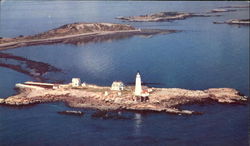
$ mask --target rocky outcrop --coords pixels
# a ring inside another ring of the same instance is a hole
[[[71,88],[69,84],[69,86],[65,88],[51,89],[43,88],[45,89],[37,88],[21,88],[19,94],[0,100],[1,103],[5,105],[21,106],[24,105],[35,104],[49,102],[64,102],[71,107],[84,108],[90,108],[102,110],[127,110],[148,111],[165,112],[175,114],[200,114],[198,111],[184,110],[180,108],[182,105],[191,104],[217,102],[224,104],[247,104],[247,98],[241,95],[237,90],[229,88],[213,88],[205,90],[190,90],[175,88],[153,88],[148,100],[144,102],[137,101],[133,94],[133,87],[126,87],[126,89],[118,94],[119,91],[110,91],[109,87],[92,86],[88,86],[76,88]],[[103,94],[107,91],[109,91],[108,95]]]
[[[166,21],[170,21],[184,19],[191,17],[208,17],[212,15],[201,14],[197,14],[184,12],[161,12],[159,13],[144,15],[137,16],[121,17],[117,17],[117,19],[126,20],[124,21],[141,22],[155,22]]]
[[[5,99],[0,98],[0,104],[4,104],[5,103]]]

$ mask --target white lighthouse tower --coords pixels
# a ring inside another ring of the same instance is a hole
[[[135,84],[135,93],[134,91],[135,96],[141,96],[142,90],[141,81],[141,77],[139,73],[140,72],[137,72]]]

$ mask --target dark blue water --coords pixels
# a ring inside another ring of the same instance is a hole
[[[246,4],[246,2],[71,2],[65,1],[49,2],[1,2],[0,31],[1,36],[10,37],[39,33],[68,23],[79,22],[109,22],[130,24],[137,27],[148,28],[176,29],[184,32],[166,35],[159,35],[149,38],[135,37],[98,43],[91,43],[84,45],[69,45],[63,44],[32,46],[1,51],[36,61],[48,63],[63,70],[63,73],[49,73],[45,76],[51,81],[62,80],[69,83],[72,77],[80,77],[83,81],[100,85],[110,85],[113,80],[121,80],[126,83],[133,82],[136,71],[140,70],[143,81],[161,83],[158,87],[171,87],[193,89],[203,89],[221,87],[227,87],[234,88],[249,96],[249,27],[242,27],[226,25],[214,25],[212,21],[222,21],[235,18],[249,18],[249,9],[244,9],[234,12],[222,13],[222,17],[200,17],[171,22],[134,23],[124,22],[115,19],[113,17],[138,15],[163,11],[205,12],[220,6],[239,5]],[[80,109],[87,113],[83,118],[59,115],[55,112],[71,108],[56,103],[54,104],[44,104],[30,107],[18,108],[0,107],[0,145],[7,145],[248,145],[247,106],[213,105],[184,107],[206,112],[201,116],[179,116],[164,114],[150,114],[122,113],[133,118],[129,120],[104,120],[91,118],[92,110]],[[15,93],[13,88],[16,82],[22,82],[35,79],[6,68],[0,68],[0,97],[6,97]]]
[[[28,107],[19,109],[15,109],[6,107],[1,107],[1,125],[0,130],[1,144],[6,145],[247,145],[247,115],[243,116],[242,114],[235,114],[240,111],[246,113],[247,109],[242,106],[237,106],[232,108],[232,106],[209,105],[196,107],[198,110],[206,112],[206,114],[199,116],[181,116],[162,114],[156,114],[142,115],[133,113],[134,115],[132,120],[110,120],[92,119],[90,115],[93,111],[82,110],[87,113],[83,118],[57,114],[57,110],[62,110],[69,109],[61,104],[42,104],[34,107]]]

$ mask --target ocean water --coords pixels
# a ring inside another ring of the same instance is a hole
[[[59,73],[49,73],[45,75],[52,82],[60,80],[66,83],[70,81],[72,77],[79,77],[88,83],[110,86],[113,80],[120,80],[126,83],[134,82],[136,70],[141,71],[143,82],[160,83],[157,87],[173,88],[202,89],[222,87],[234,88],[249,96],[249,27],[222,24],[218,25],[211,23],[215,21],[222,21],[237,18],[249,18],[249,9],[239,9],[235,12],[220,13],[221,17],[198,17],[170,22],[152,22],[148,23],[124,22],[113,18],[120,16],[129,16],[160,12],[163,11],[206,12],[221,6],[242,5],[249,4],[245,2],[138,2],[85,1],[28,1],[24,2],[12,1],[1,2],[0,19],[0,36],[11,37],[22,35],[29,35],[41,32],[67,24],[77,22],[108,22],[129,24],[139,28],[153,28],[182,30],[182,32],[165,35],[156,35],[148,38],[135,36],[127,38],[102,42],[75,45],[69,44],[59,44],[24,47],[2,51],[2,53],[7,53],[33,60],[50,64],[63,70]],[[193,116],[182,116],[159,113],[150,113],[146,114],[131,112],[121,113],[132,118],[128,120],[109,120],[97,119],[90,117],[94,110],[84,109],[77,109],[87,113],[82,117],[66,116],[55,113],[70,108],[61,103],[50,103],[18,108],[0,106],[0,145],[244,145],[248,145],[248,106],[212,104],[187,106],[183,108],[205,112],[205,115]],[[13,88],[15,83],[36,79],[15,71],[0,67],[0,97],[4,98],[17,93]]]

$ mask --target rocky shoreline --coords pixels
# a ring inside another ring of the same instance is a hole
[[[248,98],[240,94],[237,90],[229,88],[215,88],[204,90],[190,90],[175,88],[151,88],[149,99],[145,101],[138,101],[133,94],[134,86],[127,86],[124,91],[111,91],[109,87],[105,87],[87,84],[85,87],[74,88],[69,85],[65,84],[61,85],[61,88],[46,88],[39,86],[35,86],[27,84],[24,86],[16,86],[19,88],[19,92],[17,95],[11,96],[5,99],[0,99],[0,105],[17,106],[23,106],[27,105],[51,102],[65,102],[68,106],[78,108],[87,108],[103,110],[122,110],[145,111],[164,112],[174,114],[183,114],[187,115],[194,114],[202,114],[197,111],[185,110],[180,108],[182,105],[193,104],[216,102],[224,104],[247,104]]]
[[[27,46],[40,45],[47,45],[56,43],[75,44],[82,44],[91,42],[108,41],[115,39],[119,39],[134,36],[138,36],[142,35],[147,36],[159,34],[165,34],[179,32],[175,30],[171,30],[151,29],[138,29],[129,25],[124,24],[104,23],[72,23],[74,24],[69,24],[41,33],[33,35],[27,36],[23,36],[21,35],[17,37],[13,38],[0,38],[0,50]]]

